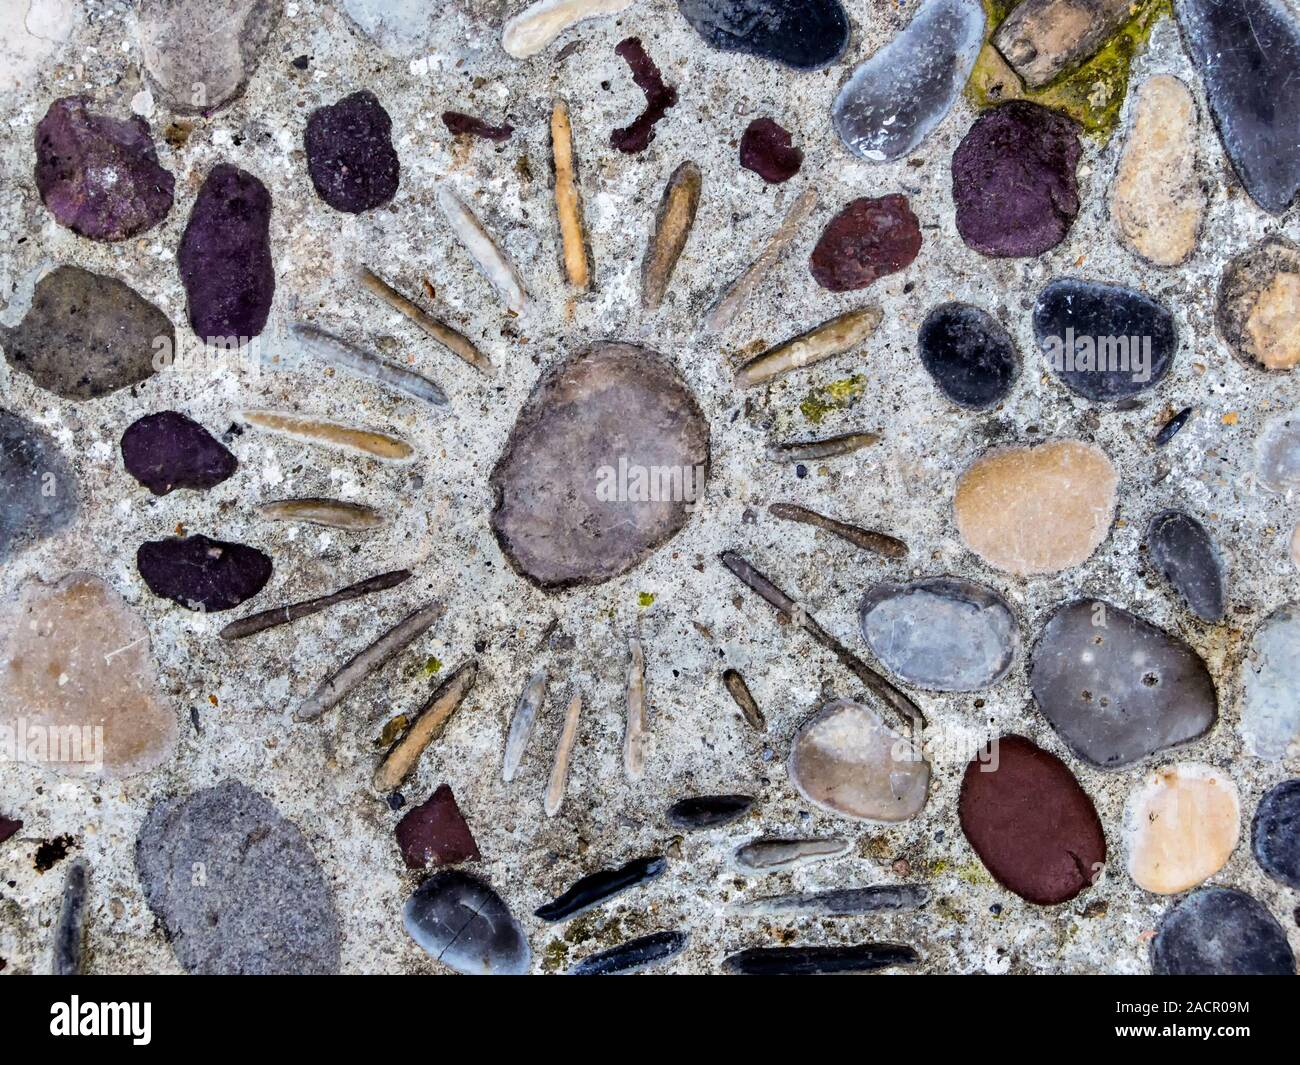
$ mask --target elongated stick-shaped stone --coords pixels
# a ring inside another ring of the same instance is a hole
[[[509,310],[517,314],[521,313],[527,305],[528,297],[521,279],[515,267],[470,208],[445,184],[438,189],[438,202],[453,231],[474,260],[479,269],[501,296]]]
[[[807,189],[798,196],[783,221],[754,262],[727,288],[705,320],[706,331],[719,332],[729,324],[741,306],[747,304],[757,288],[780,259],[818,203],[818,193],[812,189]]]
[[[354,656],[321,683],[317,688],[296,710],[295,718],[300,721],[314,720],[344,699],[372,673],[376,671],[431,627],[444,611],[443,604],[434,601],[415,611],[382,635],[370,645]]]
[[[1039,88],[1089,59],[1132,13],[1135,6],[1132,0],[1021,0],[999,27],[993,38],[993,44],[1030,88]]]
[[[412,322],[425,333],[470,365],[490,376],[495,375],[495,368],[488,357],[484,354],[464,335],[426,312],[407,297],[398,292],[366,267],[362,267],[358,275],[360,282],[368,291]]]
[[[903,692],[851,652],[833,636],[821,627],[813,615],[776,586],[764,575],[734,551],[725,551],[720,556],[720,560],[738,579],[828,650],[878,698],[887,704],[906,727],[925,727],[925,717],[920,708]]]
[[[383,516],[373,508],[365,505],[330,499],[311,497],[274,501],[262,505],[257,509],[266,519],[278,521],[299,521],[352,531],[364,531],[382,527],[385,523]]]
[[[769,506],[769,512],[776,518],[810,525],[835,534],[858,547],[876,554],[891,558],[905,558],[909,550],[904,542],[889,535],[864,529],[830,518],[815,511],[794,504],[778,503]]]
[[[377,575],[322,597],[274,608],[251,615],[228,624],[220,633],[221,638],[228,641],[238,640],[272,628],[287,624],[335,605],[401,584],[413,574],[408,570],[398,570]]]
[[[874,433],[864,432],[845,434],[821,440],[801,442],[786,442],[769,449],[769,458],[785,461],[811,461],[840,456],[858,451],[879,442],[880,436]]]
[[[278,412],[249,410],[242,412],[242,420],[260,429],[307,443],[333,447],[386,461],[401,462],[411,458],[415,450],[406,442],[393,436],[375,431],[359,429],[320,419]]]
[[[566,100],[557,100],[554,104],[550,123],[556,208],[561,240],[561,258],[568,284],[581,291],[586,291],[591,285],[591,258],[580,192],[577,181],[576,165],[569,109]]]
[[[635,783],[643,778],[646,750],[648,740],[644,651],[639,639],[630,639],[629,643],[630,663],[627,678],[627,717],[624,741],[624,761],[625,777]]]
[[[733,668],[723,672],[723,682],[728,692],[737,705],[746,722],[757,731],[765,731],[766,725],[764,717],[741,674]]]
[[[88,868],[84,859],[76,859],[69,866],[65,880],[58,921],[54,931],[51,975],[81,975],[83,967],[83,951],[85,932]]]
[[[836,837],[816,839],[790,839],[760,838],[738,848],[734,856],[737,867],[746,872],[765,873],[785,870],[814,861],[835,857],[844,854],[850,847],[846,840]]]
[[[654,964],[671,959],[683,950],[688,940],[688,934],[676,931],[663,931],[640,937],[599,953],[588,956],[568,970],[568,974],[581,976],[626,974],[643,970]]]
[[[583,20],[620,12],[629,7],[636,0],[538,0],[507,21],[503,29],[502,48],[514,58],[524,59],[537,54],[572,25]]]
[[[872,334],[883,319],[880,307],[870,306],[836,317],[763,353],[744,365],[736,374],[734,384],[737,389],[751,388],[785,374],[849,351]]]
[[[913,964],[920,960],[914,949],[906,945],[886,943],[870,943],[852,946],[764,947],[749,949],[730,956],[722,962],[724,970],[737,975],[756,975],[761,976],[866,973],[893,966]]]
[[[733,908],[737,913],[771,915],[850,916],[885,911],[893,911],[917,909],[926,903],[930,896],[928,889],[919,885],[877,885],[859,888],[839,889],[815,893],[803,893],[769,896],[735,904]]]
[[[445,406],[448,402],[445,393],[430,379],[416,372],[396,365],[333,334],[307,323],[296,323],[291,330],[309,354],[327,365],[342,367],[394,390],[438,406]]]
[[[507,735],[503,763],[503,780],[508,783],[512,781],[518,770],[536,725],[537,718],[544,703],[548,679],[544,672],[538,672],[530,678],[516,706]]]
[[[581,693],[574,691],[568,706],[562,731],[556,749],[551,773],[544,801],[545,814],[549,817],[554,817],[559,811],[563,803],[567,782],[571,754],[576,738],[582,703]]]
[[[537,909],[534,915],[548,922],[565,921],[607,901],[620,894],[660,876],[667,869],[667,860],[661,856],[649,856],[636,859],[616,869],[599,871],[582,878],[555,900]]]
[[[642,266],[642,307],[652,312],[659,307],[694,224],[702,187],[702,175],[696,163],[688,161],[680,165],[669,180],[656,215],[655,226]]]
[[[372,782],[376,791],[386,794],[396,790],[416,766],[422,754],[432,742],[440,736],[463,701],[475,684],[478,671],[477,661],[472,659],[459,667],[440,684],[415,720],[396,743],[390,748],[374,775]]]

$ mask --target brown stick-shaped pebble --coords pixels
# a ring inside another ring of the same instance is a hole
[[[591,271],[591,258],[577,176],[571,124],[568,106],[564,100],[557,100],[554,104],[550,123],[556,208],[562,245],[561,256],[568,284],[581,291],[585,291],[590,287]]]
[[[360,429],[312,417],[272,411],[248,410],[241,413],[243,419],[255,427],[302,442],[333,447],[387,461],[403,462],[414,456],[414,450],[409,443],[391,435],[375,431]]]
[[[761,732],[767,729],[765,719],[741,674],[733,668],[723,672],[723,682],[728,692],[737,705],[746,722],[754,729]]]
[[[576,738],[582,703],[581,693],[575,691],[568,706],[561,735],[557,744],[553,765],[544,800],[544,809],[547,817],[554,817],[559,811],[563,803],[567,783],[570,759]]]
[[[344,699],[365,679],[431,627],[444,610],[443,604],[435,601],[417,610],[382,635],[373,643],[354,656],[321,683],[313,693],[296,709],[295,718],[300,721],[314,720]]]
[[[386,794],[396,790],[415,767],[423,753],[432,742],[440,736],[463,701],[475,684],[478,670],[477,661],[472,659],[459,667],[440,684],[415,720],[396,743],[391,747],[373,776],[373,785],[378,792]]]
[[[350,531],[366,531],[382,527],[385,523],[383,516],[375,509],[366,505],[337,500],[313,497],[279,500],[262,504],[258,509],[260,514],[269,520],[278,521],[300,521]]]
[[[626,700],[627,716],[624,741],[624,767],[627,780],[638,783],[643,777],[648,735],[645,670],[645,655],[639,639],[629,639],[630,663],[627,677]]]
[[[424,332],[470,365],[490,376],[495,375],[495,369],[488,357],[479,351],[467,337],[427,313],[380,278],[364,265],[359,272],[359,279],[364,287],[383,302],[406,317]]]
[[[850,454],[879,442],[880,436],[874,433],[864,432],[845,434],[820,440],[797,442],[786,442],[769,449],[769,457],[777,460],[788,461],[810,461]]]
[[[670,178],[656,215],[655,226],[642,267],[642,305],[645,310],[654,311],[660,306],[677,263],[692,230],[701,194],[702,175],[697,165],[689,161],[680,165]]]
[[[412,575],[411,571],[403,569],[373,576],[325,596],[269,609],[232,622],[220,631],[221,638],[228,641],[239,640],[266,630],[288,624],[298,619],[371,593],[391,588],[406,581]]]
[[[761,354],[746,364],[736,373],[734,384],[737,389],[750,388],[791,372],[849,351],[872,334],[882,320],[882,311],[879,307],[870,306],[840,315]]]
[[[769,505],[769,512],[776,518],[810,525],[832,533],[865,550],[891,558],[903,558],[908,554],[908,547],[903,541],[889,535],[860,528],[828,517],[798,505],[782,503]]]

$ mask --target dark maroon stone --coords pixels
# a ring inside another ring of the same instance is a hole
[[[35,129],[36,161],[35,182],[44,203],[60,224],[89,239],[107,242],[120,241],[150,228],[164,219],[173,205],[174,177],[159,162],[147,123],[139,115],[123,120],[91,113],[89,98],[76,96],[55,100]]]
[[[17,833],[23,826],[23,821],[20,819],[13,819],[0,815],[0,843],[2,843]]]
[[[922,239],[917,218],[911,210],[906,197],[899,193],[877,198],[862,198],[852,201],[828,223],[811,255],[810,266],[813,277],[821,287],[838,293],[866,287],[878,278],[905,268],[913,262],[920,250]]]
[[[1016,99],[985,113],[974,123],[953,155],[952,165],[956,223],[960,235],[969,246],[989,257],[1030,257],[1040,255],[1063,241],[1079,209],[1076,169],[1081,150],[1077,125],[1072,119],[1033,103]]]
[[[470,135],[498,142],[502,142],[509,139],[514,131],[514,127],[509,124],[494,126],[479,118],[455,111],[443,112],[442,120],[450,132],[456,135]]]
[[[258,178],[227,163],[215,165],[199,192],[178,250],[179,271],[187,294],[189,321],[195,333],[205,341],[232,347],[260,334],[266,323],[275,293],[275,276],[268,232],[272,205],[270,192]]]
[[[471,832],[460,811],[450,787],[443,783],[426,802],[413,808],[401,819],[396,828],[397,843],[408,867],[417,869],[480,860],[481,856]]]
[[[645,93],[647,103],[644,111],[628,126],[614,131],[611,136],[611,147],[628,154],[634,154],[645,150],[654,138],[654,126],[678,100],[677,88],[665,84],[658,67],[647,54],[639,38],[631,37],[621,41],[615,50],[630,66],[635,84]]]
[[[272,573],[272,560],[260,550],[240,544],[213,540],[201,535],[182,538],[171,538],[143,543],[137,553],[137,567],[146,584],[155,595],[173,600],[187,609],[214,612],[232,609],[257,594],[266,584]]]
[[[132,476],[156,495],[164,495],[178,488],[208,489],[231,477],[238,464],[236,457],[202,426],[180,412],[164,411],[137,419],[123,434],[120,445],[125,467]]]
[[[308,117],[305,135],[305,148],[309,173],[318,194],[326,203],[338,210],[356,214],[383,205],[392,199],[398,189],[400,168],[398,157],[391,140],[392,120],[373,93],[363,89],[344,98],[334,105],[318,108]]]
[[[764,117],[756,120],[747,127],[740,142],[740,160],[741,166],[754,172],[771,184],[781,184],[796,175],[802,166],[804,152],[793,147],[791,134],[772,119]]]

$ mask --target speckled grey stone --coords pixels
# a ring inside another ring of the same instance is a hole
[[[1266,874],[1293,889],[1300,890],[1300,778],[1282,781],[1263,796],[1259,804],[1252,825],[1252,849],[1257,862]]]
[[[1263,904],[1244,892],[1230,888],[1212,887],[1198,890],[1177,903],[1161,920],[1150,950],[1152,972],[1157,975],[1294,975],[1295,959],[1283,928]]]
[[[1300,410],[1296,410],[1267,422],[1259,435],[1257,444],[1258,478],[1261,485],[1271,492],[1282,494],[1300,488]]]
[[[1203,524],[1189,515],[1175,510],[1166,510],[1155,515],[1148,528],[1147,541],[1152,563],[1197,616],[1206,621],[1216,622],[1222,619],[1226,610],[1224,573],[1217,546]]]
[[[15,413],[0,409],[0,563],[16,552],[67,527],[77,512],[79,492],[75,477],[54,440],[46,432]]]
[[[1286,756],[1289,748],[1300,738],[1300,672],[1296,665],[1300,660],[1300,608],[1293,602],[1278,609],[1261,623],[1252,640],[1242,665],[1243,696],[1240,726],[1247,750],[1259,758],[1279,760]]]
[[[520,926],[499,896],[481,880],[458,870],[445,870],[426,879],[408,899],[403,908],[403,923],[409,935],[419,946],[437,960],[459,972],[470,975],[522,975],[529,971],[531,954],[527,940]]]

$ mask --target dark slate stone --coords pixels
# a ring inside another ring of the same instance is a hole
[[[957,230],[967,245],[989,257],[1034,257],[1042,254],[1062,242],[1079,210],[1076,168],[1081,152],[1078,125],[1068,117],[1027,101],[1015,100],[985,112],[976,120],[953,155],[952,168]]]
[[[322,870],[301,830],[280,815],[264,797],[237,781],[229,781],[157,804],[146,817],[136,842],[136,866],[147,903],[160,920],[181,965],[190,973],[215,975],[332,974],[339,970],[340,923]]]
[[[1156,975],[1295,975],[1295,959],[1283,928],[1262,903],[1244,892],[1232,888],[1211,887],[1197,890],[1173,906],[1161,921],[1150,947],[1151,970]]]
[[[584,877],[553,901],[538,908],[535,915],[549,922],[565,921],[605,902],[620,894],[656,878],[667,869],[667,860],[661,856],[648,856],[636,859],[618,868],[602,870]]]
[[[0,342],[12,367],[30,376],[38,386],[67,399],[89,400],[141,382],[156,372],[155,358],[169,359],[175,351],[175,331],[166,315],[123,282],[73,266],[60,266],[40,279],[35,288],[31,307],[19,326],[11,329],[0,328]]]
[[[1226,609],[1224,577],[1218,549],[1209,533],[1201,523],[1189,515],[1178,511],[1166,510],[1155,515],[1147,530],[1147,542],[1152,563],[1197,616],[1206,621],[1215,622],[1222,620]]]
[[[1293,889],[1300,890],[1300,778],[1283,781],[1275,786],[1261,799],[1252,824],[1252,849],[1257,862],[1267,875]]]
[[[1169,418],[1156,434],[1154,441],[1157,448],[1167,445],[1187,424],[1195,413],[1195,408],[1190,406],[1182,409]]]
[[[687,932],[665,931],[640,937],[604,951],[588,956],[568,970],[568,975],[587,976],[626,974],[643,970],[651,966],[673,958],[683,950],[688,940]]]
[[[927,316],[920,329],[918,343],[922,363],[946,397],[958,405],[972,409],[987,409],[1006,399],[1019,374],[1020,365],[1017,349],[1008,331],[986,311],[969,304],[950,302],[935,307]]]
[[[754,797],[745,795],[730,794],[693,797],[680,800],[668,808],[667,819],[672,826],[686,830],[696,830],[717,827],[728,824],[744,816],[754,804]]]
[[[920,959],[911,946],[888,943],[870,943],[854,946],[768,947],[751,948],[729,956],[723,963],[724,971],[736,975],[773,976],[851,974],[868,973],[891,967],[916,964]]]
[[[272,560],[259,550],[241,544],[212,540],[201,534],[183,538],[171,538],[143,543],[137,553],[137,567],[146,584],[155,595],[173,600],[188,609],[215,612],[232,609],[258,593],[266,584],[272,573]]]
[[[56,533],[70,524],[77,511],[79,493],[76,479],[53,438],[43,430],[16,414],[0,408],[0,564],[22,549]]]
[[[922,239],[918,221],[905,196],[897,193],[877,198],[862,197],[851,202],[829,221],[811,255],[810,266],[813,277],[820,286],[831,291],[842,292],[864,288],[879,278],[905,268],[914,261],[921,247]]]
[[[1163,306],[1140,292],[1117,285],[1063,278],[1048,283],[1039,296],[1034,309],[1033,324],[1036,341],[1053,371],[1075,393],[1097,402],[1112,402],[1135,396],[1156,387],[1170,371],[1179,341],[1172,314]]]
[[[202,490],[209,489],[229,478],[239,465],[236,457],[202,426],[183,414],[171,410],[141,417],[126,429],[120,443],[125,469],[154,494],[161,496],[179,488]]]
[[[1295,74],[1300,65],[1300,23],[1278,0],[1175,0],[1174,6],[1191,59],[1201,78],[1224,149],[1244,187],[1257,204],[1276,215],[1286,210],[1300,185],[1300,81]]]
[[[462,815],[450,786],[444,784],[439,786],[426,802],[413,808],[401,819],[396,828],[397,843],[407,866],[411,868],[456,864],[467,861],[479,861],[481,856],[471,832]]]
[[[1061,606],[1049,620],[1031,657],[1030,683],[1037,705],[1075,755],[1100,768],[1122,768],[1151,755],[1195,740],[1206,734],[1217,720],[1217,697],[1213,681],[1203,661],[1189,645],[1123,609],[1097,600],[1083,599]]]
[[[749,124],[741,138],[739,152],[741,166],[757,174],[768,184],[779,184],[789,180],[799,172],[805,155],[801,150],[793,147],[791,134],[772,119],[764,117],[755,120]]]
[[[460,973],[471,975],[523,975],[529,973],[531,954],[524,932],[503,901],[487,884],[468,874],[454,869],[439,872],[425,880],[408,899],[403,908],[403,923],[410,937],[432,957]]]
[[[36,128],[36,185],[44,203],[59,223],[92,240],[109,242],[123,240],[150,228],[165,219],[173,203],[174,176],[160,165],[147,123],[137,115],[123,121],[91,112],[89,98],[75,95],[54,101]]]
[[[270,193],[258,178],[229,164],[219,164],[212,169],[199,192],[179,246],[178,259],[181,279],[187,293],[189,320],[195,334],[205,341],[233,347],[259,335],[267,322],[275,291],[275,277],[269,235],[272,202]]]
[[[798,69],[811,70],[826,66],[839,58],[846,49],[849,38],[849,20],[839,0],[678,0],[679,10],[710,47],[726,51],[739,52],[779,62]]]
[[[23,826],[24,822],[20,819],[12,819],[0,814],[0,843],[4,842],[16,834]]]
[[[392,199],[398,189],[400,168],[398,157],[391,140],[392,120],[373,92],[363,90],[345,97],[333,105],[316,109],[308,117],[305,134],[305,148],[309,174],[319,197],[336,210],[355,214],[381,206]]]
[[[964,775],[957,808],[962,830],[982,862],[997,882],[1032,904],[1053,905],[1068,901],[1094,883],[1103,871],[1106,858],[1105,834],[1092,801],[1064,762],[1023,736],[1005,735],[969,763]]]

